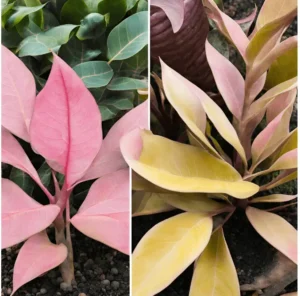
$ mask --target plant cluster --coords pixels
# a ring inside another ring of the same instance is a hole
[[[14,266],[13,281],[13,294],[21,286],[57,266],[60,268],[64,282],[70,285],[74,278],[73,255],[70,224],[89,237],[104,243],[126,254],[129,254],[129,169],[120,152],[119,141],[123,135],[138,127],[147,127],[147,100],[129,112],[116,122],[103,140],[101,114],[94,98],[74,70],[55,54],[53,54],[53,65],[48,79],[44,87],[37,96],[34,77],[25,65],[6,47],[2,46],[2,162],[18,169],[16,183],[6,178],[2,178],[2,249],[26,241],[21,248]],[[72,192],[75,186],[84,181],[98,179],[88,189],[85,198],[76,214],[71,217],[70,210]],[[27,141],[44,162],[37,172],[22,146]],[[34,189],[28,179],[37,184],[47,197],[49,201],[41,203],[31,197]],[[55,243],[50,241],[45,229],[53,224],[55,230]],[[50,184],[52,180],[56,192],[51,193]],[[56,179],[60,175],[60,182]]]
[[[245,33],[239,24],[220,10],[213,0],[203,0],[206,13],[210,20],[231,45],[235,47],[244,61],[246,70],[245,78],[235,66],[206,40],[205,53],[216,84],[226,106],[222,108],[202,90],[160,60],[162,76],[161,80],[155,75],[162,100],[156,99],[155,92],[151,91],[151,102],[161,119],[169,110],[174,118],[174,110],[184,123],[186,139],[181,136],[175,141],[141,129],[134,130],[121,139],[121,151],[128,164],[133,170],[133,192],[132,208],[133,216],[146,215],[179,209],[185,212],[162,221],[146,233],[134,250],[132,264],[132,290],[134,296],[155,295],[172,283],[189,265],[195,261],[193,276],[189,295],[239,296],[240,292],[238,277],[223,232],[223,226],[238,208],[243,209],[248,219],[258,234],[282,254],[292,265],[297,264],[297,230],[274,211],[291,205],[296,196],[276,193],[279,186],[297,178],[297,128],[290,131],[290,120],[297,92],[297,36],[282,39],[283,34],[297,14],[297,1],[293,0],[283,3],[278,0],[266,0],[258,15],[254,29],[250,35]],[[183,24],[180,18],[182,6],[173,7],[171,1],[166,0],[163,7],[175,31]],[[286,203],[274,208],[267,207],[269,203]],[[195,52],[186,52],[187,57]],[[172,106],[171,112],[166,100]]]
[[[73,68],[93,95],[101,112],[103,121],[111,119],[124,113],[124,111],[132,109],[136,103],[138,95],[136,90],[147,88],[147,70],[148,16],[146,0],[59,0],[55,1],[35,0],[2,0],[2,44],[16,53],[33,73],[38,90],[42,89],[48,77],[52,62],[52,55],[50,51],[54,52]]]

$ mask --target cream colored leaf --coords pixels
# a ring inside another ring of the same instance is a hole
[[[251,199],[251,203],[258,203],[271,202],[269,203],[277,202],[282,203],[280,202],[285,202],[290,201],[296,198],[297,196],[298,195],[293,195],[275,194],[271,194],[273,195],[269,195],[260,197],[255,197],[252,201]]]

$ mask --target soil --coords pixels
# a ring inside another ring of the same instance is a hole
[[[91,239],[85,236],[73,228],[72,231],[72,237],[74,253],[75,280],[71,289],[65,287],[58,268],[52,270],[46,274],[28,283],[19,289],[14,295],[17,296],[35,296],[33,295],[57,296],[125,296],[129,295],[129,257],[97,241]],[[19,250],[22,244],[13,247],[2,251],[2,296],[10,295],[12,291],[13,266]],[[49,238],[53,237],[53,229],[49,229]]]

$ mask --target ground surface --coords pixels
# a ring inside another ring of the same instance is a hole
[[[73,243],[75,265],[75,282],[71,292],[65,289],[58,268],[53,270],[39,278],[32,281],[19,289],[14,295],[17,296],[33,296],[37,295],[54,296],[129,296],[129,257],[114,250],[100,243],[85,236],[79,232],[73,229],[72,237]],[[6,295],[10,295],[12,287],[12,276],[13,268],[19,247],[15,248],[11,248],[2,252],[2,296]]]

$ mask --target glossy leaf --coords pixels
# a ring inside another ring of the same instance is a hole
[[[29,140],[29,126],[33,111],[36,94],[35,83],[34,79],[31,73],[19,58],[18,58],[9,50],[2,45],[2,125],[11,132],[22,139],[28,142]]]
[[[61,12],[61,19],[62,23],[69,24],[80,24],[80,22],[89,12],[89,10],[84,0],[67,0],[63,6]]]
[[[72,67],[73,67],[79,64],[87,62],[94,59],[100,55],[101,53],[100,49],[91,49],[86,42],[79,41],[76,37],[73,37],[64,45],[60,48],[59,52],[59,56],[67,63]]]
[[[268,242],[274,247],[286,256],[295,263],[297,264],[297,230],[285,220],[281,217],[273,213],[268,212],[251,207],[246,208],[246,214],[249,220],[258,233]]]
[[[146,80],[142,80],[126,77],[116,77],[118,78],[114,78],[110,83],[107,88],[110,90],[114,91],[118,91],[131,90],[147,88],[148,87],[148,83]]]
[[[204,215],[193,213],[183,213],[161,222],[153,227],[141,240],[133,252],[132,261],[132,289],[133,295],[154,295],[161,291],[166,287],[194,261],[201,253],[205,248],[209,241],[212,230],[212,219]]]
[[[189,296],[205,295],[218,296],[239,296],[240,294],[238,276],[225,239],[222,227],[212,235],[208,244],[201,255],[196,262],[191,285]]]
[[[121,96],[119,97],[112,97],[102,101],[99,103],[99,107],[102,117],[102,121],[108,120],[113,118],[116,117],[119,112],[123,110],[130,110],[134,107],[131,99],[127,99]]]
[[[95,101],[92,95],[88,91],[81,80],[71,68],[55,54],[52,69],[49,78],[44,88],[39,94],[36,101],[35,108],[30,127],[31,143],[34,149],[40,153],[47,161],[50,166],[58,172],[63,173],[66,177],[66,188],[70,188],[73,184],[81,178],[89,167],[100,149],[102,139],[101,116]]]
[[[180,29],[183,23],[184,19],[184,0],[175,1],[169,0],[162,0],[164,1],[158,0],[152,0],[151,3],[152,6],[155,6],[160,8],[164,11],[171,23],[172,27],[174,33],[177,33]]]
[[[168,66],[161,60],[162,72],[162,78],[165,92],[168,99],[171,104],[191,130],[210,150],[216,153],[214,148],[210,144],[205,136],[202,132],[202,124],[206,121],[203,119],[198,119],[201,118],[204,110],[207,115],[214,125],[217,130],[224,139],[235,148],[243,160],[245,165],[247,164],[245,152],[239,140],[237,133],[226,116],[218,105],[199,88],[190,82]]]
[[[115,27],[110,33],[107,40],[108,53],[107,54],[108,58],[111,62],[115,60],[123,60],[131,57],[137,53],[148,44],[148,12],[141,12],[133,15],[127,18]]]
[[[174,210],[174,207],[163,201],[162,197],[161,199],[161,194],[151,192],[147,192],[137,191],[132,194],[132,216],[134,217],[138,216],[155,214],[169,211]]]
[[[24,38],[41,33],[42,31],[35,23],[28,18],[24,18],[16,27],[16,28],[19,34]]]
[[[45,231],[33,236],[24,244],[19,253],[14,266],[13,283],[13,293],[25,284],[38,277],[61,264],[65,260],[67,256],[67,250],[66,246],[62,244],[58,245],[51,243]]]
[[[78,75],[82,80],[87,88],[96,88],[105,86],[109,83],[113,76],[113,71],[108,63],[103,61],[91,61],[79,64],[72,69],[78,74]]]
[[[216,82],[218,88],[227,106],[233,115],[240,121],[242,115],[244,102],[245,90],[245,84],[244,80],[242,76],[236,67],[227,59],[212,46],[211,46],[207,40],[206,45],[206,53],[208,61]]]
[[[28,157],[25,153],[22,147],[18,142],[6,129],[2,128],[2,148],[1,152],[2,158],[2,162],[9,164],[25,172],[38,184],[48,197],[50,201],[53,201],[53,197],[51,195],[43,185],[39,177],[37,172],[30,161]]]
[[[269,195],[260,197],[256,197],[250,201],[252,202],[250,203],[254,203],[271,202],[269,203],[278,202],[285,202],[290,201],[296,198],[297,196],[298,195],[293,195],[275,194],[271,194],[273,195]]]
[[[20,44],[17,50],[20,57],[29,56],[36,56],[41,55],[48,54],[52,51],[58,51],[61,45],[66,44],[70,38],[72,31],[77,27],[74,25],[62,25],[53,28],[47,31],[25,38]]]
[[[115,25],[125,16],[127,9],[127,1],[125,0],[116,0],[112,1],[108,0],[101,0],[98,6],[98,10],[102,15],[109,14],[109,26],[111,26]]]
[[[71,219],[71,223],[79,230],[88,236],[104,243],[126,254],[129,254],[129,180],[129,171],[127,168],[103,177],[95,182],[92,186],[85,200],[81,206],[77,214]]]
[[[7,179],[2,179],[2,248],[6,248],[12,246],[25,240],[31,236],[45,229],[52,223],[59,213],[60,209],[57,205],[49,205],[43,206],[30,197],[13,182]]]
[[[173,191],[190,193],[194,192],[205,193],[227,193],[237,198],[246,198],[254,194],[258,191],[258,186],[252,183],[244,182],[238,172],[226,162],[217,158],[202,150],[196,147],[172,141],[162,137],[153,135],[151,132],[136,129],[122,138],[121,143],[121,150],[124,157],[129,166],[136,172],[143,177],[156,185],[165,189]]]
[[[30,7],[22,6],[17,6],[14,8],[15,12],[8,18],[7,23],[6,23],[9,28],[11,28],[15,26],[20,22],[21,22],[23,18],[42,9],[46,4],[44,4],[42,5]]]
[[[87,15],[84,19],[82,19],[80,26],[77,33],[76,34],[79,40],[93,39],[98,37],[100,36],[104,33],[106,29],[106,25],[105,18],[104,16],[98,13],[92,13]]]
[[[44,28],[44,13],[43,9],[41,10],[39,10],[31,14],[30,14],[28,18],[38,26],[41,28]],[[42,4],[40,0],[24,0],[27,7],[36,7]]]
[[[120,148],[120,141],[123,136],[136,128],[148,128],[148,101],[146,101],[127,113],[120,119],[118,120],[110,130],[103,141],[101,148],[99,152],[88,170],[81,180],[86,180],[98,178],[107,174],[128,167],[121,153]]]

